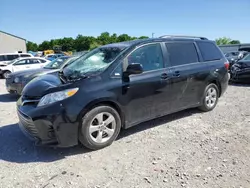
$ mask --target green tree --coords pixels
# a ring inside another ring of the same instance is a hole
[[[98,42],[102,45],[105,45],[111,43],[111,38],[109,33],[108,32],[104,32],[102,33],[101,34],[101,35],[97,37]]]
[[[219,38],[215,40],[217,45],[223,45],[230,44],[231,39],[226,37],[221,37],[223,38]]]
[[[90,45],[96,41],[97,40],[93,37],[90,37],[86,36],[78,35],[75,40],[74,43],[74,49],[77,51],[85,51],[90,49]]]
[[[36,52],[38,49],[38,45],[37,44],[30,41],[29,40],[26,44],[27,47],[27,51],[32,51]]]
[[[90,44],[90,49],[88,50],[92,50],[100,46],[100,43],[99,45],[97,41],[94,42]]]
[[[52,49],[52,46],[50,46],[50,42],[49,41],[45,41],[43,42],[39,45],[38,50],[42,51]]]
[[[129,35],[125,34],[122,34],[118,36],[117,41],[118,42],[122,42],[131,40],[131,37]]]
[[[217,45],[221,45],[234,44],[240,44],[240,41],[238,40],[233,40],[229,38],[225,37],[221,37],[223,38],[219,38],[215,40]]]
[[[230,44],[240,44],[240,41],[238,40],[232,40],[231,39]]]
[[[110,43],[116,43],[117,41],[117,34],[115,33],[111,35],[110,39]]]
[[[143,36],[139,37],[139,39],[148,39],[150,37],[146,36]]]

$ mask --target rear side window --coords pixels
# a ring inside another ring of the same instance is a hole
[[[15,59],[19,57],[18,55],[6,55],[7,59],[7,61],[10,61]]]
[[[194,43],[179,42],[177,43],[166,43],[166,45],[168,52],[170,61],[173,67],[174,66],[182,65],[198,62],[198,56]]]
[[[219,49],[214,43],[210,42],[205,42],[197,41],[197,44],[199,48],[204,61],[210,61],[219,60],[223,58],[222,54]]]

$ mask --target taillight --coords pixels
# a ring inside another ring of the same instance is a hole
[[[229,70],[229,62],[225,62],[224,65],[227,70]]]

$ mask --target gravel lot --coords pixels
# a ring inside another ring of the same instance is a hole
[[[110,147],[97,151],[91,152],[80,146],[72,148],[57,149],[34,146],[22,133],[17,126],[17,118],[15,104],[17,98],[6,93],[4,80],[0,80],[0,188],[21,187],[30,188],[37,187],[41,188],[62,187],[73,187],[92,188],[96,187],[128,188],[137,187],[144,188],[149,187],[162,188],[171,187],[175,188],[182,187],[199,188],[206,187],[210,188],[223,187],[250,187],[250,107],[250,87],[238,85],[230,86],[225,94],[220,100],[215,110],[208,113],[201,113],[195,109],[185,111],[139,125],[128,130],[122,131],[121,136]]]

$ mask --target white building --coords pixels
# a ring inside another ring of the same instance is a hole
[[[26,44],[26,40],[22,38],[2,31],[0,31],[0,54],[3,53],[26,53],[27,51]]]

